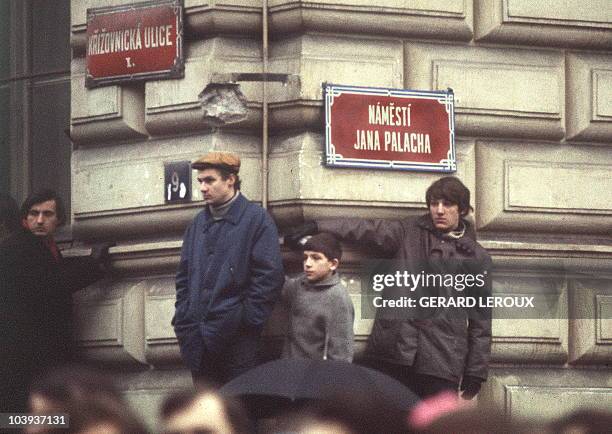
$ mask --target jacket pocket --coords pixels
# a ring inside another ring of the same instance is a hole
[[[221,311],[209,312],[206,318],[201,324],[201,333],[207,350],[214,353],[218,352],[231,342],[240,329],[243,315],[243,304],[239,302],[230,308]]]
[[[234,265],[230,263],[228,268],[229,274],[229,279],[226,291],[232,294],[236,292],[239,286],[236,274],[236,269]]]
[[[181,355],[185,363],[192,371],[196,371],[200,369],[203,352],[203,342],[200,330],[199,324],[195,323],[183,323],[174,326],[175,332],[179,345]]]

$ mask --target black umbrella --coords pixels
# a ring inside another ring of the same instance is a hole
[[[409,389],[396,380],[378,371],[358,365],[340,361],[309,359],[281,359],[265,363],[232,380],[221,388],[220,392],[227,396],[239,396],[250,398],[249,402],[265,406],[267,401],[261,397],[280,398],[293,402],[307,400],[315,400],[336,399],[341,396],[361,395],[377,401],[384,401],[385,405],[406,412],[417,403],[418,397]]]

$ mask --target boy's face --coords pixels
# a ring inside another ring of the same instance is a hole
[[[323,253],[315,251],[305,250],[303,256],[303,269],[308,281],[313,282],[319,281],[330,275],[338,266],[338,259],[329,260]]]
[[[445,199],[433,199],[429,205],[429,209],[431,218],[435,227],[442,232],[447,233],[458,228],[461,214],[457,204],[451,202]]]

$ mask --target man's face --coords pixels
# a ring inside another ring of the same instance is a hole
[[[321,280],[328,276],[330,273],[336,269],[338,265],[338,259],[330,260],[320,252],[305,250],[303,256],[303,269],[308,281],[312,282],[316,282]]]
[[[460,215],[458,205],[451,202],[445,199],[435,199],[430,202],[429,209],[431,218],[434,225],[439,231],[446,233],[457,229],[459,225]]]
[[[213,168],[208,168],[210,169],[199,170],[197,178],[203,198],[206,204],[214,206],[222,204],[232,198],[235,192],[234,185],[236,178],[232,173],[226,180],[223,180],[219,171]]]
[[[55,200],[50,200],[33,205],[28,212],[26,219],[27,227],[34,235],[44,237],[51,237],[55,232],[59,224],[59,220],[56,211],[56,204]]]

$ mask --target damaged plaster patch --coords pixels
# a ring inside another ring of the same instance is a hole
[[[199,95],[200,103],[202,107],[204,120],[214,126],[222,126],[226,124],[238,122],[246,119],[247,113],[246,97],[242,93],[238,84],[234,83],[209,83],[206,87]]]

